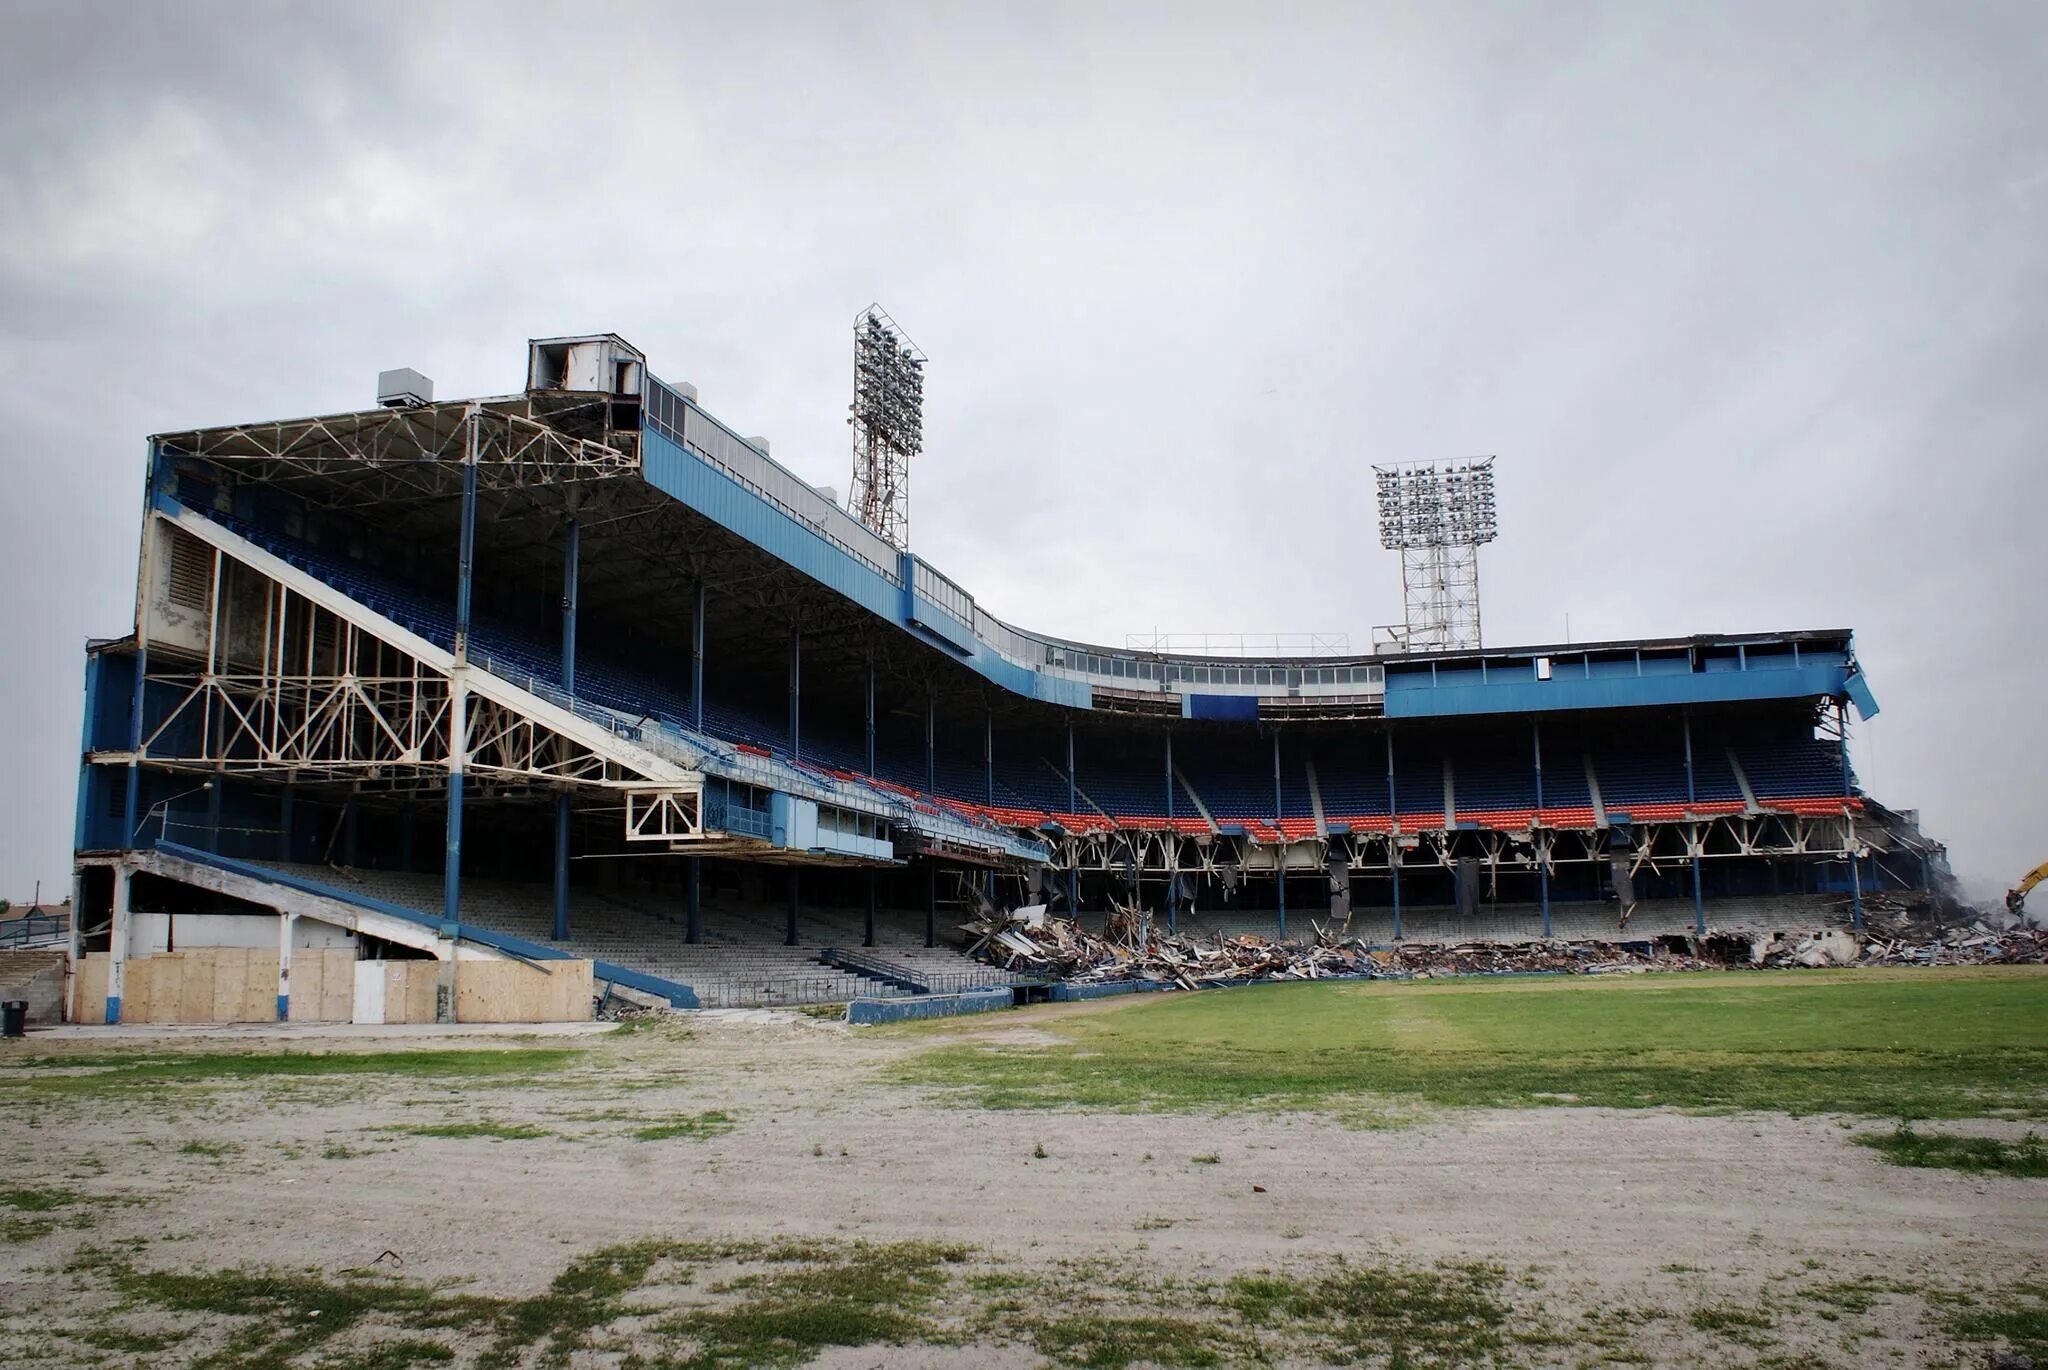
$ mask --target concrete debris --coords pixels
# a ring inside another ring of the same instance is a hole
[[[970,953],[1003,969],[1083,984],[1142,982],[1187,989],[1258,982],[1332,977],[1421,979],[1439,976],[1542,973],[1595,974],[1712,970],[1746,965],[1772,968],[1882,965],[2048,964],[2048,933],[2019,929],[2000,931],[1977,925],[1905,934],[1893,926],[1822,930],[1807,934],[1708,931],[1705,936],[1667,936],[1635,940],[1370,944],[1318,926],[1307,940],[1280,942],[1248,935],[1197,938],[1163,933],[1133,909],[1116,909],[1107,921],[1110,935],[1093,934],[1071,920],[1043,916],[1033,925],[991,908],[961,928],[970,935]]]

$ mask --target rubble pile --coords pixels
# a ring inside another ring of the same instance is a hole
[[[1837,928],[1808,934],[1715,932],[1702,938],[1667,936],[1639,940],[1428,943],[1375,946],[1318,925],[1308,940],[1279,942],[1247,934],[1203,939],[1160,933],[1139,910],[1118,907],[1107,920],[1109,935],[1092,933],[1070,920],[1049,917],[1040,905],[1007,913],[987,906],[961,929],[969,935],[969,953],[1006,970],[1084,984],[1142,981],[1188,989],[1255,982],[1344,977],[1410,979],[1463,975],[1551,973],[1587,974],[1709,970],[1741,966],[1780,968],[1861,965],[2048,964],[2048,933],[2020,928],[1997,930],[1982,923],[1940,929],[1879,917],[1859,933]]]

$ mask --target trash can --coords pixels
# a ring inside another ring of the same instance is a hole
[[[0,1036],[11,1037],[23,1037],[25,1033],[27,1004],[20,1000],[9,1000],[0,1004]]]

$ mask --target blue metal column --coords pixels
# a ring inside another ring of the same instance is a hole
[[[1288,848],[1289,844],[1283,832],[1280,838],[1276,859],[1276,896],[1278,937],[1284,941],[1287,935],[1285,886]],[[1282,777],[1279,729],[1275,728],[1272,737],[1273,774],[1276,832],[1281,813]]]
[[[685,942],[694,945],[702,942],[701,895],[701,858],[691,857],[685,861]]]
[[[797,946],[799,939],[798,919],[800,896],[800,868],[792,865],[789,869],[789,897],[785,938],[785,946]]]
[[[1538,822],[1541,825],[1544,802],[1540,721],[1532,721],[1535,797]],[[1538,860],[1539,889],[1542,917],[1543,936],[1547,941],[1552,935],[1552,922],[1547,863]]]
[[[1846,797],[1852,794],[1852,776],[1847,738],[1848,732],[1846,706],[1839,698],[1836,702],[1842,793]],[[1863,925],[1863,911],[1857,858],[1852,848],[1848,854],[1852,882],[1851,897],[1852,927],[1860,930]],[[1845,833],[1849,831],[1845,815]]]
[[[874,663],[871,655],[867,661],[865,689],[865,774],[871,777],[875,775],[877,762],[876,733],[876,696]]]
[[[573,703],[576,687],[575,668],[580,566],[580,531],[578,521],[572,517],[565,520],[564,562],[563,567],[561,674],[562,687]],[[552,939],[565,941],[569,934],[570,798],[566,791],[557,794],[555,804]]]
[[[465,700],[452,701],[450,720],[451,730],[444,858],[444,922],[459,923],[463,785],[467,730]],[[469,420],[468,449],[462,470],[461,514],[454,652],[458,673],[466,676],[468,639],[471,623],[474,547],[477,512],[476,422],[473,414]]]
[[[701,578],[695,583],[692,622],[691,673],[691,695],[693,728],[701,733],[704,727],[704,677],[706,588]]]
[[[1391,727],[1386,728],[1387,782],[1390,822],[1388,840],[1388,855],[1392,894],[1393,937],[1398,942],[1402,936],[1401,893],[1399,863],[1398,826],[1398,812]]]
[[[1681,710],[1683,736],[1687,798],[1689,806],[1696,802],[1696,792],[1693,749],[1689,720],[1689,710]],[[1705,929],[1700,858],[1695,851],[1690,859],[1696,935],[1704,935]],[[1697,836],[1697,826],[1689,824],[1688,842],[1690,847]]]
[[[790,633],[788,726],[792,758],[801,759],[800,739],[800,628],[792,622]]]
[[[993,750],[993,711],[991,706],[986,712],[984,752],[986,791],[985,804],[993,806],[995,795]]]
[[[1170,731],[1164,733],[1164,762],[1165,816],[1171,821],[1175,816],[1175,802],[1173,764],[1172,735]]]
[[[1066,733],[1067,814],[1072,815],[1077,811],[1077,787],[1075,767],[1075,741],[1073,727],[1069,722]],[[1070,864],[1068,872],[1068,917],[1078,919],[1078,861]]]
[[[928,794],[935,789],[935,694],[928,686],[927,695],[927,706],[925,720],[925,789]]]

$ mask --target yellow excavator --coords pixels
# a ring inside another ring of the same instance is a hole
[[[2017,885],[2007,892],[2005,899],[2007,909],[2015,915],[2023,914],[2026,899],[2030,891],[2036,886],[2048,880],[2048,862],[2044,862],[2026,874]]]

